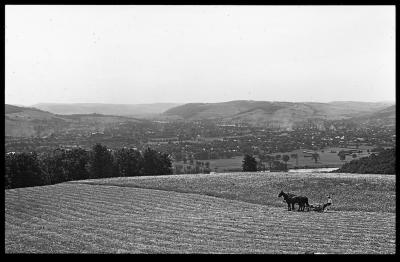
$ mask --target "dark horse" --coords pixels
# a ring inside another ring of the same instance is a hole
[[[297,196],[293,194],[289,193],[285,193],[282,191],[281,191],[278,196],[279,197],[283,196],[284,199],[288,205],[288,211],[293,210],[294,212],[295,208],[294,206],[296,203],[300,206],[299,207],[298,211],[304,211],[305,206],[307,206],[308,209],[310,206],[308,202],[308,198],[304,196]]]

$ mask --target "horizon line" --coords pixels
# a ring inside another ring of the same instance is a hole
[[[379,100],[375,101],[355,100],[333,100],[328,102],[314,101],[316,100],[308,101],[302,101],[268,100],[237,99],[233,100],[214,102],[160,102],[138,103],[118,103],[96,102],[40,102],[32,104],[12,103],[5,103],[5,105],[22,106],[26,107],[30,107],[41,104],[66,105],[78,104],[83,105],[141,105],[164,104],[178,104],[182,105],[187,104],[210,104],[225,103],[238,101],[259,102],[268,102],[277,103],[281,102],[290,103],[324,103],[347,102],[351,102],[374,103],[392,103],[396,104],[396,99],[392,100]]]

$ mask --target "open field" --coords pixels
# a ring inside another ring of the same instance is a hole
[[[361,146],[358,148],[364,152],[357,154],[357,158],[352,158],[350,155],[346,156],[346,161],[341,161],[337,155],[339,151],[348,149],[350,148],[331,147],[323,149],[323,153],[321,149],[316,152],[321,156],[317,163],[310,157],[304,157],[305,154],[303,154],[304,149],[296,150],[289,152],[274,153],[269,155],[275,156],[279,154],[282,155],[289,155],[297,153],[299,157],[296,164],[296,159],[290,158],[287,163],[289,168],[294,168],[295,166],[320,167],[335,167],[339,168],[345,163],[350,162],[351,160],[369,156],[366,149],[372,149],[372,146]],[[212,171],[216,170],[218,172],[228,172],[234,169],[240,169],[241,171],[242,166],[243,156],[239,156],[226,159],[216,159],[206,160],[210,163],[210,167]],[[184,162],[180,161],[175,163],[183,165]],[[331,151],[335,151],[335,153],[331,153]]]
[[[351,155],[347,155],[345,161],[341,161],[338,155],[337,155],[339,151],[344,150],[348,150],[348,148],[344,148],[334,147],[326,148],[322,150],[315,151],[319,154],[320,158],[317,163],[310,157],[304,157],[303,149],[299,150],[295,150],[287,153],[278,153],[282,155],[286,154],[289,155],[297,153],[299,157],[298,160],[298,165],[301,166],[320,167],[318,166],[341,167],[344,163],[352,161],[351,160],[369,156],[369,155],[366,149],[370,149],[373,147],[366,147],[360,146],[360,150],[364,153],[356,153],[357,157],[353,159]],[[296,160],[291,158],[288,162],[288,167],[292,167],[296,166]],[[330,152],[334,150],[334,153]],[[276,155],[275,153],[271,155]],[[306,150],[309,151],[311,150]]]
[[[284,209],[201,195],[135,188],[64,183],[52,186],[7,190],[5,212],[5,253],[12,253],[138,253],[303,253],[307,252],[330,253],[395,253],[395,215],[391,213],[339,212],[324,213],[306,212],[289,212]]]
[[[237,173],[199,174],[185,175],[176,175],[153,177],[127,177],[91,180],[73,181],[69,183],[84,183],[96,185],[113,185],[127,187],[134,187],[200,194],[264,205],[279,207],[283,206],[282,199],[277,197],[281,190],[307,196],[310,203],[321,203],[326,201],[326,195],[331,193],[334,205],[331,210],[345,211],[389,212],[395,213],[396,202],[395,175],[372,175],[328,173],[299,173],[269,172],[247,173],[239,172]]]

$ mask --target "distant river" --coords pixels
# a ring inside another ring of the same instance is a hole
[[[289,169],[288,172],[302,172],[307,173],[305,172],[312,173],[329,172],[330,172],[334,170],[336,170],[339,168],[316,168],[314,169]]]

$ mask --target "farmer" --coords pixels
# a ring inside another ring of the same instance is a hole
[[[327,196],[328,200],[327,198],[327,203],[323,205],[323,208],[324,212],[327,212],[329,208],[328,208],[331,204],[332,206],[332,200],[330,196],[330,195]]]

